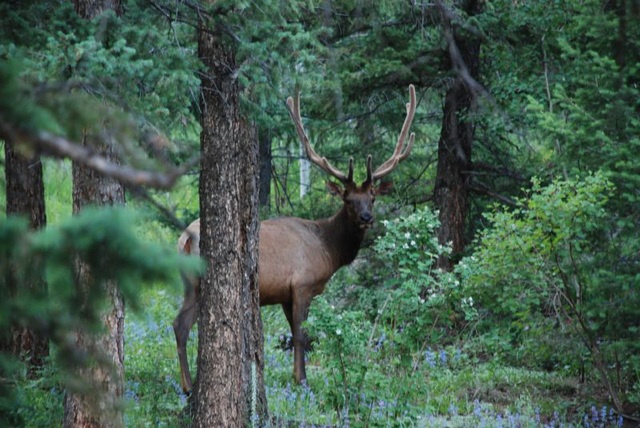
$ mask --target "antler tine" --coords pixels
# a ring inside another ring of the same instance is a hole
[[[377,180],[385,176],[394,170],[400,162],[407,158],[413,145],[415,134],[411,134],[405,151],[403,153],[404,144],[416,111],[416,102],[415,87],[412,85],[409,86],[410,98],[410,102],[406,104],[407,115],[404,122],[396,147],[392,156],[375,170],[372,179]]]
[[[349,157],[349,165],[348,169],[347,182],[349,182],[353,181],[353,173],[354,167],[353,169],[354,162],[353,157]]]
[[[300,93],[298,92],[295,102],[293,98],[289,97],[287,100],[287,107],[288,105],[290,115],[294,123],[298,135],[302,142],[306,153],[310,161],[318,166],[326,172],[344,183],[352,182],[353,174],[353,159],[350,157],[349,170],[349,175],[347,176],[329,163],[326,157],[320,157],[313,149],[310,144],[309,139],[304,129],[300,113]]]
[[[367,177],[363,185],[371,184],[373,181],[372,162],[372,156],[370,153],[367,157]]]

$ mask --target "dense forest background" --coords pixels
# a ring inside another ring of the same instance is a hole
[[[248,179],[237,187],[255,189],[246,196],[246,230],[258,230],[250,221],[282,216],[316,219],[332,215],[342,203],[325,189],[326,174],[307,162],[284,100],[300,91],[304,124],[316,151],[344,170],[353,155],[357,180],[364,180],[367,154],[378,164],[391,155],[404,119],[409,84],[415,85],[419,105],[411,130],[417,134],[411,154],[392,175],[393,192],[375,201],[376,221],[353,264],[334,275],[325,292],[314,300],[306,327],[312,341],[305,385],[293,384],[289,326],[279,307],[262,307],[264,354],[245,374],[243,420],[253,426],[637,426],[640,421],[640,133],[640,5],[637,0],[491,1],[231,1],[205,2],[177,0],[61,1],[0,2],[0,140],[2,144],[0,263],[3,298],[0,302],[0,425],[9,426],[180,426],[199,421],[204,392],[188,398],[182,391],[172,328],[183,294],[178,272],[204,272],[202,263],[176,255],[175,242],[186,225],[201,216],[203,189],[225,199],[213,165],[217,157],[236,160]],[[244,128],[228,140],[221,127],[212,127],[208,113],[231,109]],[[188,345],[192,370],[202,365],[195,330]],[[242,327],[259,331],[259,317]]]

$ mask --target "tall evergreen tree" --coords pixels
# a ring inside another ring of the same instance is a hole
[[[64,404],[64,427],[118,427],[123,425],[122,410],[119,402],[124,392],[124,301],[115,283],[108,282],[103,284],[111,300],[108,309],[101,315],[106,332],[99,336],[95,336],[85,331],[76,331],[76,343],[80,349],[97,351],[103,354],[108,364],[102,363],[80,369],[80,375],[91,387],[84,391],[66,392]],[[73,163],[73,211],[76,215],[86,206],[95,205],[116,205],[125,203],[124,188],[121,183],[110,177],[104,176],[85,166]],[[89,19],[95,18],[106,10],[113,10],[118,14],[123,10],[120,1],[102,0],[74,0],[77,11],[82,18]],[[110,141],[100,141],[96,136],[84,133],[82,145],[90,145],[108,160],[117,163],[118,160]],[[78,258],[79,286],[78,294],[82,295],[84,288],[93,281],[91,271],[85,262]]]
[[[476,95],[470,81],[463,79],[461,67],[466,67],[469,77],[474,80],[478,80],[480,65],[480,39],[470,34],[463,35],[460,31],[454,29],[447,14],[451,12],[442,5],[441,10],[443,30],[449,33],[448,44],[453,67],[457,69],[458,73],[447,90],[444,101],[441,133],[438,145],[438,162],[434,188],[434,203],[439,212],[440,227],[438,233],[438,239],[441,245],[452,244],[452,256],[460,255],[465,248],[465,228],[467,219],[469,191],[471,181],[472,157],[472,148],[474,136],[474,127],[472,115]],[[481,9],[481,2],[474,0],[467,0],[462,7],[465,13],[471,16],[478,14]],[[452,259],[442,255],[438,261],[438,267],[448,270],[452,268]]]
[[[12,141],[5,141],[6,208],[7,215],[19,215],[27,217],[31,228],[36,229],[44,228],[46,221],[42,164],[38,153],[28,157],[18,152]],[[2,349],[27,360],[32,367],[42,366],[44,360],[49,354],[48,340],[46,336],[31,329],[18,326],[11,329],[7,338],[0,343]],[[28,285],[24,290],[19,289],[14,280],[10,278],[9,282],[12,289],[9,291],[13,297],[17,293],[25,293],[40,295],[46,295],[47,289],[45,281],[41,280]]]
[[[263,343],[257,278],[258,242],[258,147],[255,127],[244,118],[240,110],[240,85],[237,78],[236,48],[228,38],[202,27],[199,31],[198,54],[206,67],[201,86],[201,108],[202,114],[200,196],[201,228],[200,251],[207,268],[200,285],[198,372],[195,387],[195,406],[194,425],[200,427],[244,425],[267,405],[262,378],[263,358]]]

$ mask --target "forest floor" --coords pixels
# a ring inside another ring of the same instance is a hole
[[[362,390],[355,406],[352,399],[350,409],[336,399],[336,385],[341,386],[341,376],[334,371],[323,368],[323,356],[313,351],[308,356],[308,386],[295,386],[292,381],[293,356],[291,350],[282,349],[290,330],[281,310],[279,306],[262,308],[265,337],[265,384],[273,426],[398,426],[451,427],[617,426],[617,418],[605,407],[591,407],[588,396],[594,391],[588,391],[576,380],[553,373],[505,366],[497,363],[468,359],[458,353],[459,364],[453,362],[456,357],[453,351],[449,365],[438,363],[429,367],[427,377],[422,370],[414,373],[415,395],[391,400],[376,397],[376,390]],[[173,331],[171,325],[181,303],[181,290],[154,288],[145,291],[143,297],[144,313],[128,315],[126,330],[126,395],[127,399],[126,426],[178,426],[187,399],[181,391]],[[195,370],[197,331],[193,328],[188,348],[191,368]],[[392,384],[395,378],[406,383],[407,377],[399,376],[396,369],[390,367],[386,381]]]
[[[408,371],[394,362],[365,374],[371,378],[359,389],[343,383],[342,374],[319,344],[309,353],[307,364],[308,385],[294,385],[292,377],[293,358],[291,350],[282,349],[289,334],[288,325],[279,306],[263,308],[265,364],[265,384],[271,421],[258,426],[315,427],[371,426],[378,427],[602,427],[621,426],[615,414],[595,398],[601,395],[575,379],[555,373],[508,366],[489,359],[470,358],[463,349],[447,348],[435,354],[435,358],[420,361],[420,368]],[[140,313],[127,312],[125,331],[125,425],[129,427],[171,427],[186,426],[185,413],[187,398],[182,392],[172,324],[181,304],[182,289],[159,285],[142,291]],[[29,413],[22,416],[30,427],[61,426],[64,391],[59,374],[48,365],[41,379],[26,381],[20,391]],[[197,348],[197,332],[195,327],[191,333],[188,348],[191,369],[195,372]],[[344,393],[348,385],[351,396],[345,406]]]

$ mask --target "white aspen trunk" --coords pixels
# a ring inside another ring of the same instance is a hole
[[[304,148],[302,144],[300,146],[300,171],[299,169],[300,177],[300,199],[304,198],[304,197],[308,192],[310,188],[310,162],[306,157],[306,153]]]

